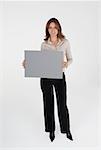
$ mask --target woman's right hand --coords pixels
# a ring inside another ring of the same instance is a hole
[[[25,70],[26,64],[26,60],[24,59],[22,63],[22,65],[24,68]]]

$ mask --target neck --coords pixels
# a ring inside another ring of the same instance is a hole
[[[50,37],[51,42],[56,42],[58,40],[57,36],[53,36],[55,37]]]

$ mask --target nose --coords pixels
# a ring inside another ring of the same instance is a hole
[[[56,32],[54,31],[56,30],[52,29],[52,33]]]

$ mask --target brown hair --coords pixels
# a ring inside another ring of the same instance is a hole
[[[56,18],[53,18],[49,19],[46,25],[45,34],[46,32],[45,39],[43,40],[47,41],[50,36],[49,32],[48,31],[49,26],[51,22],[54,22],[58,30],[58,32],[57,37],[61,39],[61,40],[65,38],[65,37],[62,33],[62,29],[60,24],[58,20]]]

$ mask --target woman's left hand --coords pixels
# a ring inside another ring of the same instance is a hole
[[[63,68],[67,68],[68,66],[68,65],[67,61],[64,61],[63,64]]]

